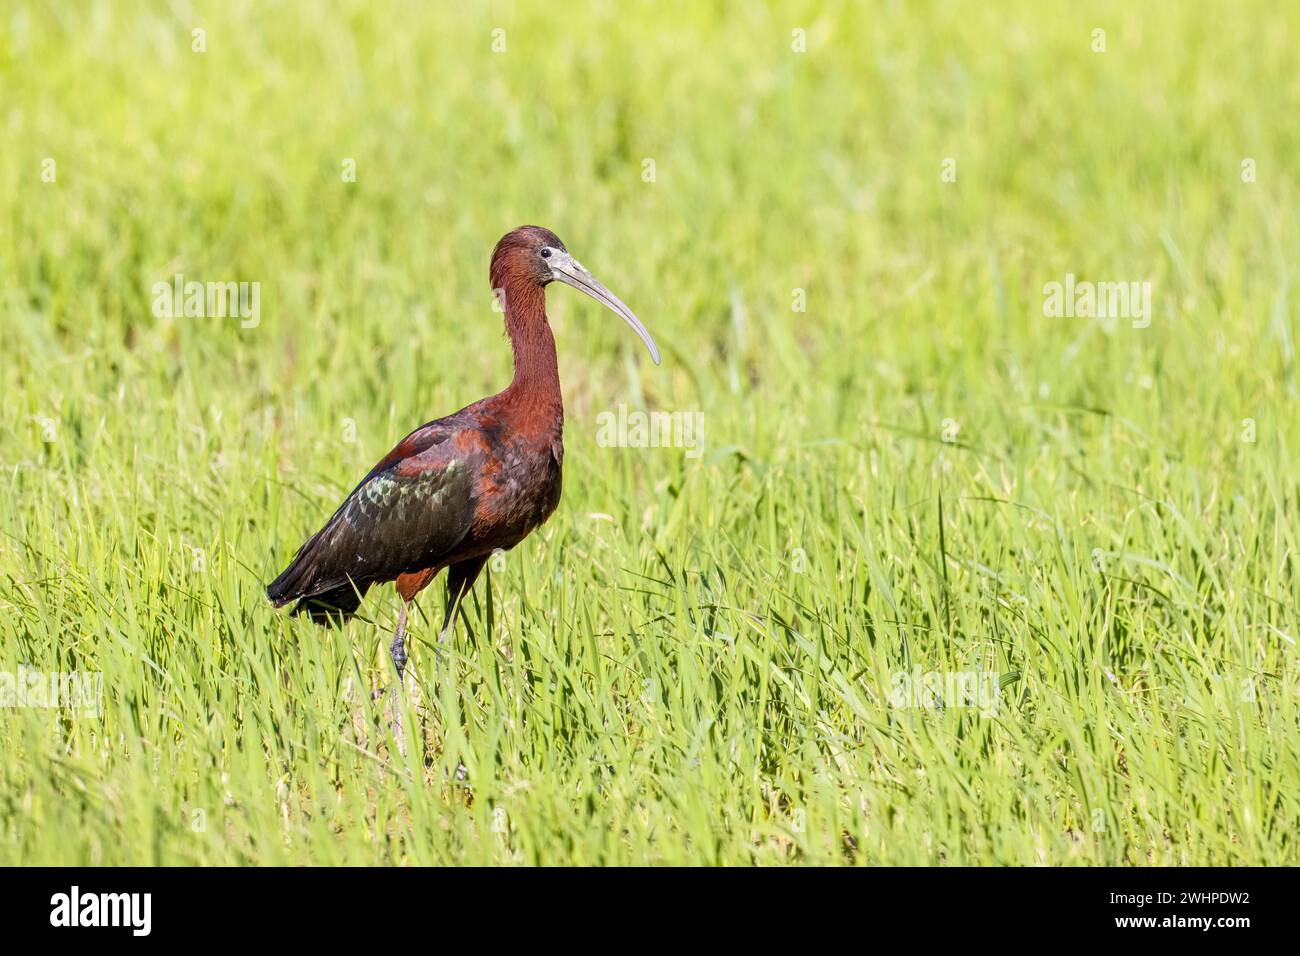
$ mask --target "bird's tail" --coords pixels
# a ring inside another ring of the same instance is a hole
[[[335,624],[355,614],[370,582],[348,580],[341,584],[330,587],[329,577],[337,581],[337,576],[321,573],[324,569],[318,567],[317,556],[312,546],[316,539],[312,538],[301,550],[290,564],[266,589],[267,598],[278,608],[297,600],[292,613],[308,615],[313,622],[320,624]]]
[[[343,586],[298,600],[292,611],[293,614],[305,614],[315,623],[320,625],[337,626],[356,612],[369,583],[354,584],[350,582]]]

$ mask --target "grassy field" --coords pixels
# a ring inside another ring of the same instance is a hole
[[[1271,3],[589,3],[231,3],[15,2],[0,14],[0,672],[11,675],[0,719],[0,864],[1300,864],[1300,778],[1296,306],[1300,251],[1300,10]],[[548,226],[644,319],[665,352],[659,369],[618,319],[562,286],[548,294],[566,397],[565,497],[550,524],[490,565],[445,661],[434,656],[442,582],[423,596],[411,654],[422,690],[407,726],[425,742],[400,758],[389,734],[387,643],[398,605],[390,587],[370,592],[361,619],[329,632],[271,609],[262,589],[368,468],[411,428],[505,386],[511,357],[487,283],[487,255],[502,232],[532,221]],[[603,446],[597,422],[620,407],[704,415],[703,451]],[[156,315],[154,284],[184,280],[259,283],[257,319]],[[1147,317],[1047,316],[1046,285],[1076,281],[1151,283]],[[99,680],[98,708],[36,706],[19,678],[73,672]]]

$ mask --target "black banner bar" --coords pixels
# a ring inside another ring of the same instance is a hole
[[[552,939],[557,920],[591,940],[596,933],[674,934],[686,926],[747,927],[765,934],[825,932],[835,922],[846,932],[861,932],[860,920],[870,920],[874,931],[924,933],[927,942],[969,940],[982,929],[1043,931],[1058,939],[1203,937],[1225,943],[1262,929],[1276,933],[1292,924],[1282,911],[1294,894],[1294,871],[1283,869],[749,869],[578,870],[574,869],[449,870],[389,869],[30,869],[0,871],[0,907],[8,940],[76,934],[83,943],[93,936],[192,942],[199,927],[203,943],[356,943],[372,945],[398,925],[403,935],[422,922],[472,925],[475,912],[489,915],[495,944],[517,933],[535,945],[539,931]]]

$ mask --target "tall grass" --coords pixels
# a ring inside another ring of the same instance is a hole
[[[1245,864],[1296,863],[1299,815],[1295,292],[1300,21],[1294,8],[1268,3],[588,4],[557,18],[553,4],[15,2],[0,13],[0,475],[0,671],[102,673],[100,712],[0,707],[0,863],[315,864]],[[548,293],[566,395],[565,496],[557,515],[482,579],[445,660],[433,654],[442,588],[425,593],[413,630],[413,744],[402,759],[390,739],[385,648],[397,607],[390,588],[371,592],[360,619],[331,632],[271,610],[261,589],[358,479],[408,429],[503,387],[511,362],[487,285],[486,256],[500,233],[527,221],[548,225],[644,318],[666,353],[657,370],[620,322],[564,288]],[[1151,325],[1044,317],[1043,285],[1071,273],[1095,281],[1151,281]],[[617,407],[704,412],[706,453],[600,446],[596,418]],[[260,323],[153,315],[151,286],[174,277],[261,283]],[[994,674],[997,706],[897,706],[899,675]]]

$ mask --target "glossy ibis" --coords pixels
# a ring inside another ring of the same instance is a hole
[[[321,624],[352,615],[370,585],[393,580],[402,603],[391,651],[400,689],[407,657],[404,641],[409,603],[444,568],[448,569],[446,610],[439,642],[445,642],[460,602],[474,584],[486,560],[497,549],[510,549],[551,516],[561,496],[563,407],[554,339],[545,311],[545,286],[560,281],[594,298],[623,318],[643,341],[657,365],[661,358],[652,337],[630,309],[574,259],[553,231],[526,225],[504,235],[493,252],[489,271],[493,290],[503,308],[514,359],[513,382],[503,391],[410,432],[361,481],[322,528],[302,545],[291,563],[267,588],[267,597],[278,607],[295,601],[294,613],[305,613]],[[394,696],[394,722],[399,744],[402,740],[399,703]]]

